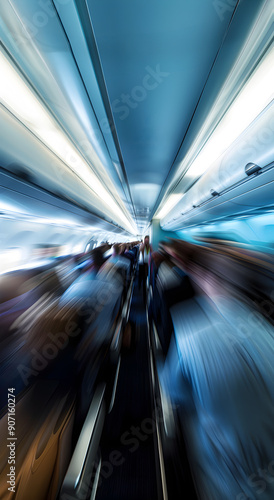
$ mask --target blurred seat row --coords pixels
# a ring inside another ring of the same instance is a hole
[[[156,397],[161,401],[162,417],[161,434],[170,495],[174,498],[181,499],[186,490],[193,492],[187,497],[202,500],[237,500],[256,499],[271,500],[274,496],[274,448],[273,435],[274,403],[274,345],[273,302],[267,301],[268,318],[259,311],[257,293],[251,301],[251,287],[246,287],[247,276],[243,266],[249,266],[250,275],[254,281],[254,290],[258,291],[258,285],[266,294],[270,288],[270,271],[264,290],[262,280],[257,284],[254,278],[259,262],[256,255],[243,262],[237,273],[232,275],[233,263],[229,252],[229,259],[225,259],[223,247],[220,254],[192,245],[176,242],[162,245],[161,253],[153,253],[150,265],[150,296],[149,311],[150,331],[156,382]],[[241,255],[237,255],[234,263],[237,267]]]
[[[39,267],[14,271],[0,276],[0,345],[0,377],[1,381],[0,422],[2,441],[0,452],[0,499],[35,500],[56,500],[83,427],[95,394],[99,386],[104,384],[105,407],[110,403],[114,376],[118,361],[121,342],[117,342],[122,330],[121,313],[128,296],[132,275],[137,258],[138,247],[133,245],[132,250],[116,246],[113,256],[106,257],[106,247],[98,248],[79,259],[67,258]],[[16,475],[16,494],[8,490],[7,477],[10,466],[7,459],[8,415],[8,390],[13,388],[16,400],[15,417]],[[116,352],[111,348],[115,337]]]

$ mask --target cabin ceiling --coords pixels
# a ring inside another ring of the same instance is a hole
[[[210,0],[161,0],[153,3],[142,0],[42,0],[3,0],[1,4],[1,37],[6,49],[69,136],[78,147],[111,195],[136,224],[138,233],[143,234],[165,193],[165,188],[176,170],[178,157],[194,119],[198,122],[207,108],[202,106],[202,97],[209,84],[211,91],[208,100],[213,99],[227,70],[220,57],[221,49],[226,48],[227,65],[232,65],[244,40],[250,18],[254,16],[260,2],[253,0],[240,2],[241,10],[237,10],[239,2],[232,0],[217,2]],[[230,28],[238,14],[243,31],[229,40]],[[211,77],[220,58],[220,73],[214,84]],[[64,195],[62,182],[58,191]],[[36,176],[44,175],[37,169]]]
[[[144,0],[137,2],[127,2],[121,0],[117,2],[88,0],[87,4],[94,31],[119,141],[133,200],[137,214],[142,208],[148,221],[161,189],[177,154],[206,81],[225,34],[233,9],[221,23],[210,0],[148,2]]]

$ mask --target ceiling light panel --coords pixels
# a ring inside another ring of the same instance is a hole
[[[113,220],[127,228],[130,232],[135,230],[134,224],[129,215],[127,217],[108,192],[79,153],[65,133],[31,89],[20,75],[13,64],[7,58],[1,49],[0,54],[0,70],[1,74],[0,85],[0,89],[1,103],[25,125],[29,129],[77,175],[100,199],[103,205],[107,205],[113,215]]]

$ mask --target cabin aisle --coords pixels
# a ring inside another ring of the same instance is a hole
[[[142,289],[138,291],[138,274],[135,279],[130,316],[129,318],[132,325],[132,346],[130,350],[123,350],[115,402],[114,406],[106,420],[101,443],[102,465],[101,473],[96,500],[155,500],[161,498],[159,464],[158,466],[156,433],[153,419],[152,398],[149,365],[148,336],[145,307],[143,302]]]

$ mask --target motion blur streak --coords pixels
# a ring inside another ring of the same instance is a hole
[[[273,32],[274,0],[129,0],[0,0],[0,395],[0,500],[243,500],[274,500],[274,102],[273,98],[274,64]]]

